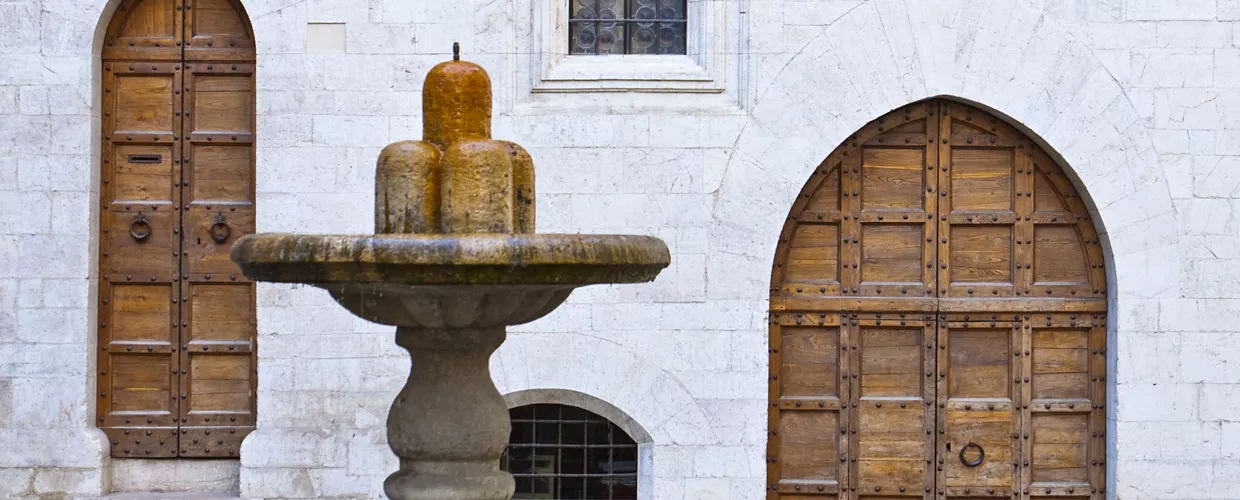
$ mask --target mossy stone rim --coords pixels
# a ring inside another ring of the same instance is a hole
[[[670,264],[670,252],[662,241],[654,237],[633,235],[525,234],[481,234],[305,235],[270,233],[245,236],[233,246],[231,256],[248,278],[257,281],[288,283],[394,283],[414,285],[583,285],[614,283],[639,283],[651,281]]]

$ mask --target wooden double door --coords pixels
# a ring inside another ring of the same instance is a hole
[[[255,85],[253,35],[241,5],[229,0],[124,0],[116,11],[106,34],[102,70],[102,136],[99,264],[101,277],[99,294],[97,420],[111,442],[112,456],[124,458],[238,457],[242,439],[255,427],[255,288],[229,259],[230,246],[238,238],[255,230],[254,156]]]
[[[1106,293],[1102,251],[1085,206],[1055,161],[1028,138],[986,111],[938,98],[909,105],[867,125],[827,158],[798,197],[781,237],[771,280],[768,499],[1036,498],[1105,499]]]

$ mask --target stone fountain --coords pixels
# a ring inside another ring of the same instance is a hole
[[[671,262],[665,243],[649,236],[535,234],[534,161],[520,145],[491,139],[491,82],[481,66],[459,60],[459,47],[453,59],[430,70],[423,89],[424,140],[400,142],[388,146],[379,157],[376,178],[375,233],[371,235],[253,234],[236,242],[231,257],[255,281],[308,284],[327,290],[339,304],[365,320],[397,327],[395,342],[410,352],[412,367],[406,384],[393,403],[387,423],[389,445],[400,460],[399,470],[384,481],[389,498],[407,500],[507,500],[514,494],[514,479],[498,467],[510,433],[509,410],[490,377],[489,358],[505,339],[507,326],[531,322],[555,310],[577,287],[597,284],[649,282]]]

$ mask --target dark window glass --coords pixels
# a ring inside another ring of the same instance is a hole
[[[687,0],[568,0],[570,4],[569,49],[570,54],[686,54],[687,22]]]
[[[513,474],[516,480],[516,499],[585,500],[635,500],[637,484],[637,444],[630,436],[603,417],[578,408],[560,405],[532,405],[511,409],[512,427],[510,443],[501,463],[503,469]]]

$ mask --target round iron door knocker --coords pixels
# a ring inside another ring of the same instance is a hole
[[[975,467],[980,465],[983,461],[985,457],[985,453],[982,446],[974,442],[970,442],[961,448],[959,455],[961,462],[968,467]],[[973,459],[966,458],[966,452],[974,448],[977,450],[977,456]]]
[[[142,242],[149,238],[152,231],[152,228],[147,217],[143,213],[139,212],[133,219],[130,226],[130,235],[137,241]]]
[[[210,229],[210,233],[213,240],[217,243],[221,244],[227,241],[231,234],[231,228],[222,213],[217,215],[213,224]]]

